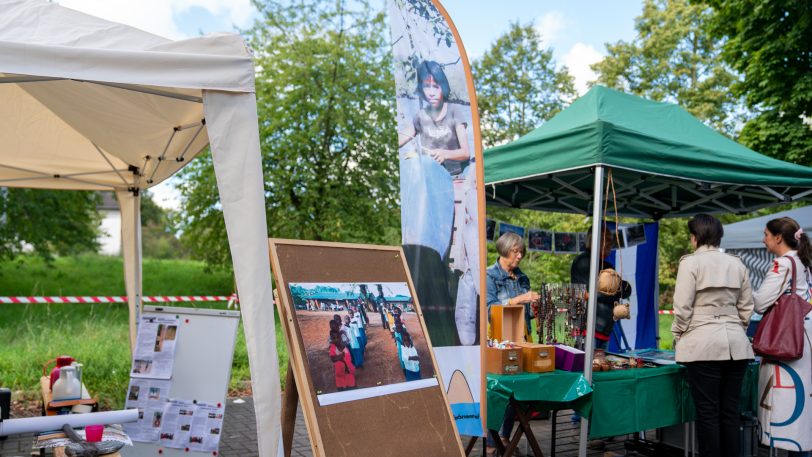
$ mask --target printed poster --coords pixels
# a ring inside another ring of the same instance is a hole
[[[480,289],[482,262],[480,246],[480,205],[484,205],[484,194],[477,176],[482,176],[482,155],[475,95],[467,57],[452,23],[440,4],[429,0],[389,0],[389,6],[395,81],[401,193],[402,244],[424,318],[460,434],[484,437],[480,412],[480,300],[485,294]]]

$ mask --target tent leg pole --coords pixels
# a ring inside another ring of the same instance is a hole
[[[140,317],[143,311],[142,294],[143,289],[142,270],[142,232],[140,212],[141,210],[141,197],[139,193],[133,200],[134,208],[133,214],[134,220],[134,227],[135,231],[134,236],[135,247],[134,251],[135,255],[135,271],[134,269],[135,282],[136,320],[137,326],[140,321]]]
[[[585,340],[585,359],[583,374],[588,383],[592,384],[592,362],[594,355],[594,341],[597,294],[597,283],[599,263],[600,246],[602,239],[602,211],[604,171],[604,166],[597,165],[595,169],[593,196],[592,230],[591,239],[589,284],[588,289],[589,293],[587,309],[587,326]],[[586,457],[589,425],[588,417],[582,417],[581,421],[578,452],[579,457]]]

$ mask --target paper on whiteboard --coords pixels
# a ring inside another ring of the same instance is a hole
[[[160,432],[160,443],[167,447],[185,449],[189,444],[189,438],[193,417],[197,408],[192,401],[173,399],[164,404],[163,415],[163,420]]]
[[[198,402],[192,425],[192,432],[190,438],[190,449],[194,451],[214,452],[218,450],[222,428],[224,412],[224,407],[220,404],[210,404]]]
[[[149,378],[168,379],[172,376],[179,319],[175,316],[168,316],[164,314],[143,314],[138,329],[135,352],[133,358],[130,376],[140,378]]]
[[[125,425],[125,430],[133,440],[144,442],[156,442],[159,438],[163,416],[164,405],[167,401],[171,385],[171,380],[145,379],[131,378],[125,403],[125,409],[137,408],[139,413],[139,421]]]

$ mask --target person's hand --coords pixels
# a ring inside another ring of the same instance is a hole
[[[536,301],[540,298],[539,294],[533,291],[530,291],[512,298],[511,303],[516,304],[532,303]]]
[[[439,164],[443,164],[446,158],[445,155],[445,151],[441,149],[431,149],[430,148],[429,153],[433,160],[434,160]]]

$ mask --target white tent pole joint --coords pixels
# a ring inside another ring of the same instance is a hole
[[[187,144],[180,156],[175,159],[178,162],[183,162],[185,159],[185,155],[197,137],[200,133],[205,127],[206,123],[205,119],[202,119],[200,125],[192,137]]]
[[[588,287],[587,326],[585,341],[584,377],[591,386],[592,383],[592,362],[594,355],[595,326],[597,297],[597,285],[601,248],[601,243],[603,236],[602,210],[604,166],[598,165],[595,170],[593,197],[592,232],[591,237],[589,283]],[[587,457],[587,444],[589,425],[587,417],[582,417],[581,422],[578,457]]]

